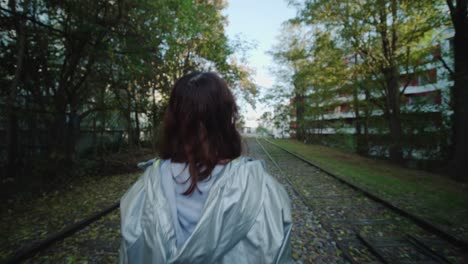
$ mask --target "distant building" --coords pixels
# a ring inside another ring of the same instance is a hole
[[[265,128],[268,132],[268,136],[270,136],[276,138],[289,138],[290,136],[289,130],[290,119],[288,115],[286,115],[282,118],[274,117],[279,113],[275,113],[274,109],[273,113],[269,112],[265,112],[261,117],[258,122],[259,122],[259,127],[261,127]]]
[[[401,103],[401,117],[403,121],[410,118],[415,121],[413,127],[403,127],[404,133],[413,135],[413,146],[403,150],[405,158],[424,159],[431,158],[430,153],[440,152],[440,142],[432,142],[430,148],[426,143],[431,134],[442,129],[449,129],[450,119],[453,112],[450,107],[451,88],[453,84],[448,71],[439,60],[439,56],[450,53],[453,48],[453,32],[442,32],[448,36],[446,41],[435,46],[432,53],[428,55],[427,62],[423,63],[417,72],[400,71],[401,91],[405,88]],[[309,115],[304,117],[308,124],[306,132],[308,136],[321,136],[325,137],[339,134],[346,135],[356,135],[356,113],[352,94],[338,92],[331,104],[319,104],[316,108],[317,115]],[[383,121],[383,110],[374,107],[368,114],[369,124],[367,131],[373,142],[368,154],[388,156],[388,150],[377,143],[382,136],[388,134],[388,126]],[[290,124],[291,137],[296,137],[297,124],[293,112]],[[379,95],[371,94],[369,101],[383,99]],[[453,59],[449,56],[443,56],[446,63],[451,65]],[[359,94],[358,98],[362,102],[367,99],[365,94]],[[355,63],[351,58],[345,58],[346,62]],[[291,104],[294,104],[295,99],[291,97]],[[313,87],[309,95],[314,95]],[[313,107],[306,99],[306,103],[309,103],[309,107]],[[363,126],[360,133],[364,133]],[[365,114],[360,111],[360,115]]]
[[[255,128],[253,127],[248,127],[244,126],[243,128],[242,126],[241,133],[247,134],[251,134],[255,133]]]

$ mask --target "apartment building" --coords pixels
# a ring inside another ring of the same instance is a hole
[[[403,150],[406,159],[432,159],[442,152],[443,145],[449,145],[448,137],[443,134],[450,130],[450,122],[452,111],[450,106],[451,88],[453,84],[449,72],[444,66],[441,57],[447,65],[452,65],[451,52],[453,45],[452,40],[453,32],[449,30],[440,33],[446,35],[445,40],[434,45],[424,62],[415,72],[408,72],[402,69],[400,73],[400,91],[404,94],[401,98],[401,116],[403,128],[403,133],[408,142]],[[338,88],[336,94],[330,102],[313,102],[314,92],[313,87],[306,97],[306,102],[311,110],[304,118],[307,125],[306,133],[308,137],[325,139],[336,137],[336,135],[347,135],[351,137],[356,134],[356,123],[358,114],[361,121],[360,134],[366,134],[370,143],[368,155],[388,156],[388,149],[384,144],[389,132],[388,126],[384,118],[384,111],[377,106],[377,102],[384,99],[381,94],[375,93],[365,94],[361,93],[353,95],[349,92],[341,92]],[[291,136],[294,137],[298,126],[293,117],[290,127]],[[356,97],[361,108],[356,112]],[[344,62],[353,63],[352,58],[346,58]],[[362,105],[369,106],[363,110]],[[294,104],[293,97],[290,104]],[[365,117],[365,122],[361,120]]]

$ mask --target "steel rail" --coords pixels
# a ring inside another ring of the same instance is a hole
[[[468,242],[449,233],[443,230],[429,222],[408,212],[373,194],[329,171],[317,165],[298,154],[288,150],[267,139],[263,140],[310,165],[350,187],[362,193],[370,199],[382,204],[401,215],[409,218],[419,226],[431,233],[435,234],[454,245],[463,249],[465,252],[468,251]],[[77,232],[90,225],[119,207],[119,201],[112,205],[84,219],[65,227],[61,231],[52,234],[42,240],[33,243],[18,250],[10,257],[0,261],[1,264],[17,263],[32,257],[39,252],[46,249],[55,243],[73,235]],[[256,137],[256,141],[274,165],[285,175],[285,179],[305,205],[311,209],[306,198],[299,192],[296,189],[290,180],[264,147]],[[341,243],[336,243],[336,245],[344,254],[346,259],[351,262],[355,262]],[[334,233],[326,227],[323,226],[333,237]]]
[[[90,216],[73,224],[67,226],[60,231],[56,233],[50,235],[44,239],[33,243],[18,250],[10,257],[1,261],[0,262],[2,264],[18,263],[32,257],[39,252],[49,247],[53,244],[66,238],[71,236],[77,232],[83,229],[119,207],[120,203],[117,202],[101,211],[97,212]]]
[[[260,145],[264,152],[271,161],[280,172],[285,176],[284,178],[288,183],[291,187],[295,194],[299,197],[306,207],[307,207],[312,210],[306,198],[298,191],[296,189],[292,183],[281,168],[271,156],[261,143],[259,142],[258,138],[256,138],[256,142]],[[323,225],[322,226],[326,231],[332,235],[335,241],[338,241],[338,243],[336,243],[337,248],[342,252],[345,254],[343,254],[346,260],[348,260],[351,264],[356,263],[349,253],[346,247],[340,243],[336,236],[333,231],[328,228],[327,226]]]
[[[419,226],[430,233],[434,234],[447,241],[453,245],[462,249],[463,253],[468,251],[468,241],[458,237],[446,231],[432,223],[401,208],[384,199],[381,198],[364,189],[349,181],[319,166],[313,162],[298,154],[288,150],[269,140],[264,138],[265,141],[299,159],[323,172],[355,190],[360,192],[372,200],[381,204],[391,209],[400,215],[406,217],[410,219]]]

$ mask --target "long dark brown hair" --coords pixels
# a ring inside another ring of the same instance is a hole
[[[160,155],[162,159],[170,159],[174,162],[183,162],[188,164],[191,181],[190,187],[183,194],[189,196],[196,188],[198,182],[205,179],[210,175],[217,164],[223,164],[241,155],[241,138],[235,126],[238,116],[238,109],[234,97],[228,87],[227,83],[214,72],[194,72],[184,76],[177,80],[171,92],[169,103],[165,116],[160,148]]]

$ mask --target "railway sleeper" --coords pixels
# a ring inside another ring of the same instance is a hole
[[[369,249],[378,259],[384,263],[446,263],[462,263],[459,257],[459,253],[451,251],[439,251],[437,252],[414,236],[406,234],[398,237],[384,237],[386,238],[367,237],[359,233],[356,235],[360,241],[369,248]],[[450,247],[451,246],[446,243],[446,246]],[[455,261],[454,262],[450,261],[449,258]]]

